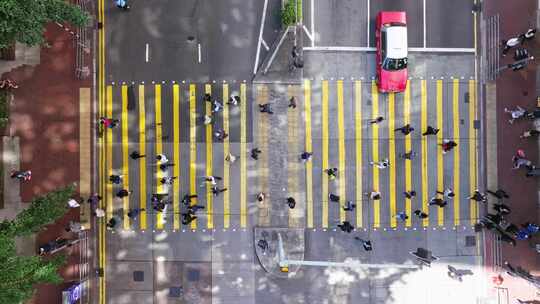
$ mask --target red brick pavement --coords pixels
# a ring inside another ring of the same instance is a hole
[[[530,121],[515,122],[512,126],[508,124],[509,115],[503,111],[505,107],[513,108],[517,105],[530,109],[536,107],[536,65],[530,65],[526,70],[518,72],[506,70],[501,73],[496,83],[497,112],[498,124],[497,128],[498,160],[498,182],[501,187],[510,193],[511,197],[508,203],[513,211],[509,216],[509,221],[518,225],[527,221],[539,222],[538,197],[538,179],[524,177],[525,172],[521,170],[513,170],[511,160],[517,149],[523,149],[529,159],[536,163],[539,158],[538,141],[529,139],[520,139],[519,135],[524,131],[534,126]],[[536,27],[536,18],[537,0],[520,0],[516,1],[500,0],[484,1],[484,17],[488,17],[498,13],[500,17],[500,39],[508,39],[526,31],[529,27]],[[528,241],[518,241],[516,248],[506,244],[502,244],[502,259],[525,268],[540,276],[540,255],[532,248],[532,244],[540,242],[540,236],[535,239]],[[515,298],[530,300],[534,297],[534,289],[522,280],[503,275],[505,281],[502,286],[509,289],[510,303],[516,303]],[[536,56],[540,55],[538,51],[540,44],[540,37],[534,42],[525,45]],[[510,54],[501,60],[501,64],[506,64],[512,61],[512,55]],[[487,258],[486,262],[490,262],[491,258]]]
[[[15,101],[11,108],[10,125],[11,135],[20,137],[21,159],[21,169],[32,169],[32,180],[22,184],[21,193],[23,202],[29,202],[33,197],[79,180],[79,86],[91,87],[90,81],[78,81],[75,76],[75,50],[72,36],[53,23],[47,27],[45,35],[50,47],[41,49],[40,64],[34,67],[24,66],[13,71],[7,76],[19,83],[19,89],[15,90]],[[58,286],[50,285],[40,285],[32,303],[61,303],[61,291],[70,285],[69,281],[78,280],[77,264],[79,260],[79,249],[75,246],[70,251],[63,252],[68,256],[68,265],[60,272],[67,282]],[[79,220],[79,208],[72,210],[62,219],[38,235],[36,243],[41,244],[66,233],[63,228],[71,220]]]

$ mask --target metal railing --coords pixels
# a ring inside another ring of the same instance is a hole
[[[86,230],[84,230],[79,233],[79,282],[81,285],[81,303],[90,303],[90,276],[92,265],[89,256],[88,256],[90,251],[89,244],[88,234]]]
[[[90,66],[91,60],[90,56],[91,42],[92,21],[91,19],[87,26],[77,28],[74,36],[74,40],[76,52],[76,64],[75,71],[77,79],[83,79],[87,78],[90,74]],[[92,2],[89,0],[76,0],[76,5],[77,5],[92,18]]]

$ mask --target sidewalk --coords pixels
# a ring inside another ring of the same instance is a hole
[[[509,114],[504,112],[504,108],[514,108],[518,105],[527,109],[533,109],[536,105],[537,92],[536,87],[537,63],[531,63],[526,69],[516,72],[509,70],[502,71],[497,79],[494,88],[491,84],[487,85],[495,90],[496,100],[487,101],[488,113],[490,105],[496,107],[496,138],[497,142],[496,151],[487,151],[496,154],[497,167],[496,178],[488,176],[488,187],[500,187],[509,193],[511,197],[505,202],[513,210],[507,219],[518,226],[528,221],[538,223],[540,218],[538,204],[538,178],[526,178],[523,170],[512,170],[512,157],[518,149],[523,149],[529,159],[538,164],[539,156],[538,141],[534,139],[522,139],[518,137],[526,130],[534,128],[534,124],[530,121],[517,121],[512,124],[508,124]],[[530,28],[537,27],[536,20],[537,1],[531,0],[514,1],[496,0],[484,1],[484,19],[499,13],[500,17],[500,39],[506,39],[516,36]],[[517,241],[517,246],[513,247],[505,243],[501,244],[501,255],[498,263],[507,261],[514,266],[520,266],[528,270],[534,275],[540,275],[540,256],[533,248],[535,243],[540,243],[540,236],[528,241]],[[507,289],[509,303],[517,303],[516,299],[527,300],[540,299],[535,293],[534,288],[522,279],[516,279],[502,272],[504,283],[500,286]],[[540,41],[538,37],[534,41],[524,45],[537,59],[540,54]],[[505,57],[501,58],[501,66],[512,62],[512,51]],[[491,248],[493,244],[488,236],[486,247]],[[502,270],[494,265],[488,265],[493,267],[495,274]],[[486,264],[492,263],[492,259],[486,256]],[[487,125],[488,133],[491,126]]]
[[[80,81],[75,78],[75,54],[73,37],[53,23],[47,27],[45,36],[51,48],[41,48],[40,63],[35,66],[22,66],[2,76],[12,78],[20,87],[14,91],[14,99],[10,113],[10,136],[20,137],[20,169],[32,171],[32,180],[21,184],[21,196],[23,203],[28,203],[35,196],[75,182],[79,184],[80,177],[79,170],[79,87],[91,87],[90,80]],[[38,286],[36,295],[31,303],[61,303],[61,291],[80,279],[78,267],[79,259],[78,245],[65,253],[68,263],[60,272],[67,282],[59,285],[44,285]],[[79,221],[79,208],[72,210],[62,219],[39,234],[36,239],[36,246],[66,233],[64,228],[70,220]]]

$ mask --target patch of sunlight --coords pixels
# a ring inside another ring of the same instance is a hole
[[[126,250],[119,250],[116,255],[116,259],[119,260],[120,260],[124,259],[127,255],[128,251]]]
[[[355,276],[349,273],[349,271],[343,269],[337,268],[333,268],[329,267],[331,268],[326,268],[324,272],[327,277],[328,277],[327,282],[330,285],[345,284],[349,284],[355,281]]]

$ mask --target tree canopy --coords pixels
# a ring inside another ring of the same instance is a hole
[[[67,22],[75,26],[83,26],[87,23],[89,19],[88,15],[77,6],[70,3],[64,0],[0,0],[0,48],[6,48],[16,41],[22,43],[32,46],[43,44],[44,40],[43,34],[45,26],[50,22]]]

